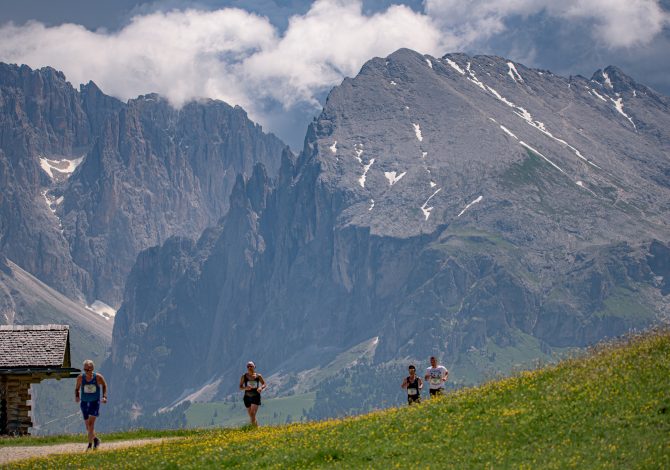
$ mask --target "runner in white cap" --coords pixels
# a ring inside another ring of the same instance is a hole
[[[256,415],[258,408],[261,404],[261,392],[267,387],[263,378],[259,373],[255,372],[255,365],[251,360],[247,364],[247,371],[241,377],[239,386],[240,390],[244,390],[244,395],[243,400],[249,416],[250,420],[252,426],[257,426]]]

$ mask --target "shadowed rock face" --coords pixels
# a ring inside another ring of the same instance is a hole
[[[72,88],[61,73],[49,68],[39,70],[0,64],[0,179],[3,189],[0,195],[0,251],[25,269],[71,297],[84,297],[89,301],[100,299],[112,305],[120,304],[125,279],[139,251],[162,242],[174,234],[195,237],[226,213],[230,194],[236,173],[250,174],[253,164],[261,161],[272,175],[276,174],[284,144],[251,122],[241,108],[210,100],[188,104],[178,111],[157,95],[147,95],[125,103],[105,95],[91,82],[78,91]]]
[[[440,354],[457,360],[473,348],[513,347],[521,335],[534,336],[543,351],[569,346],[580,346],[654,322],[668,313],[666,262],[670,232],[668,227],[670,119],[669,101],[610,67],[592,79],[560,77],[494,57],[451,55],[438,59],[402,49],[387,58],[370,60],[355,79],[347,79],[332,91],[320,117],[310,126],[302,153],[295,161],[286,153],[275,185],[259,166],[247,182],[239,177],[231,195],[230,212],[218,225],[206,231],[197,243],[176,239],[141,254],[128,280],[123,306],[117,317],[109,368],[122,399],[150,410],[166,405],[212,379],[223,377],[220,394],[234,390],[240,366],[250,357],[263,365],[263,373],[284,373],[325,364],[335,354],[376,336],[375,363]]]
[[[85,271],[72,263],[66,240],[59,234],[58,225],[48,208],[43,192],[50,184],[49,177],[40,167],[40,156],[74,156],[91,143],[92,137],[85,112],[82,108],[78,93],[66,82],[63,74],[50,68],[35,72],[25,66],[19,67],[0,64],[0,182],[2,189],[0,193],[0,248],[5,256],[15,261],[25,269],[62,291],[72,294],[91,286],[91,279]]]
[[[109,120],[78,174],[72,177],[62,193],[65,198],[62,220],[77,264],[88,267],[96,280],[94,291],[96,298],[119,298],[123,282],[139,251],[162,242],[172,235],[191,236],[199,235],[205,227],[215,224],[228,209],[228,199],[237,173],[250,174],[254,162],[264,162],[271,174],[276,174],[284,145],[274,136],[264,134],[259,126],[253,124],[241,108],[233,108],[221,102],[191,103],[177,111],[155,94],[129,101],[127,106]],[[101,256],[114,251],[116,256]],[[117,252],[117,247],[126,248]]]

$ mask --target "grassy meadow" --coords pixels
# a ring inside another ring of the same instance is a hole
[[[510,378],[490,382],[478,387],[458,390],[441,399],[427,400],[419,406],[394,408],[356,417],[318,422],[248,428],[183,431],[182,438],[159,445],[72,455],[63,455],[14,463],[11,468],[213,468],[236,467],[301,468],[337,467],[342,468],[386,468],[415,466],[434,468],[556,468],[600,468],[645,469],[670,468],[670,331],[648,333],[616,344],[598,346],[583,357],[565,360],[556,365],[534,371],[522,372]]]
[[[196,427],[200,428],[241,426],[249,422],[248,415],[240,396],[239,401],[232,402],[192,403],[186,411],[187,427]],[[271,425],[282,424],[289,422],[300,421],[303,417],[305,412],[313,407],[316,393],[308,393],[276,398],[263,398],[263,404],[256,415],[260,423]]]

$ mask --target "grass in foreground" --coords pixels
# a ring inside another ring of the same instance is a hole
[[[246,467],[309,468],[333,466],[345,468],[366,467],[386,468],[424,465],[437,468],[670,468],[670,332],[648,333],[624,345],[602,346],[583,359],[568,360],[549,368],[521,374],[515,377],[456,392],[444,398],[410,408],[398,408],[347,419],[284,426],[209,431],[160,445],[106,452],[59,456],[13,464],[13,468],[98,468],[120,466],[127,468],[197,468]]]

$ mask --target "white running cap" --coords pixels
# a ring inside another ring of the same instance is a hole
[[[248,368],[250,366],[255,368],[255,365],[253,361],[249,361],[249,363],[248,361],[246,365],[247,365]]]

